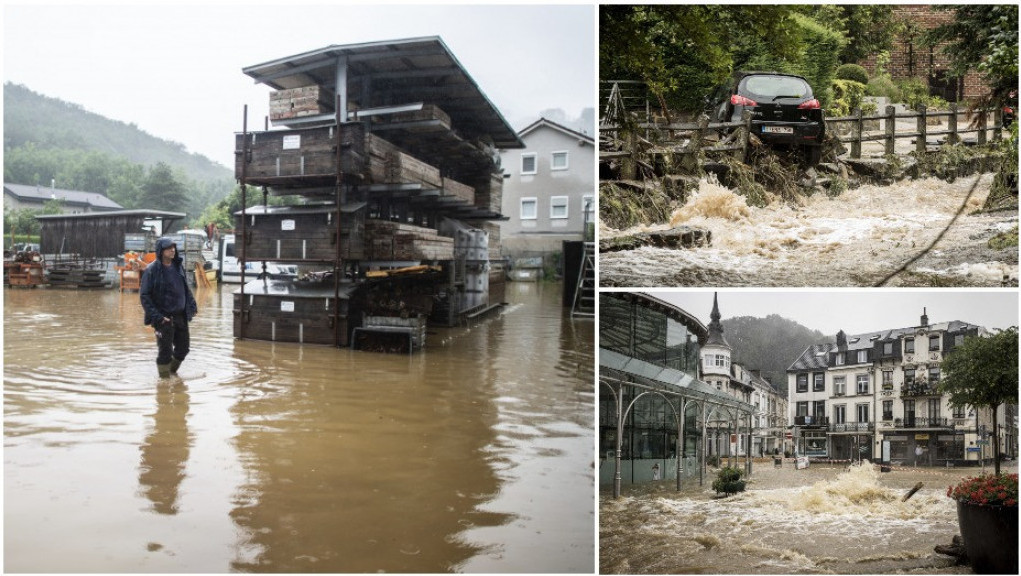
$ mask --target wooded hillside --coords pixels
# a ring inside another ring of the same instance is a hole
[[[745,316],[722,320],[727,340],[733,349],[732,359],[749,370],[761,370],[763,377],[771,380],[786,395],[786,370],[804,351],[809,345],[822,342],[835,337],[826,335],[816,330],[812,330],[786,318],[775,314],[762,318]]]
[[[218,202],[229,194],[235,186],[232,170],[198,154],[188,153],[182,144],[161,139],[147,133],[134,125],[112,120],[86,110],[78,105],[36,93],[25,86],[8,83],[4,86],[4,182],[48,185],[55,179],[57,187],[102,193],[126,208],[152,208],[187,212],[189,221],[197,219],[207,206]],[[181,193],[165,194],[164,186]],[[173,206],[164,204],[167,198],[176,199]]]

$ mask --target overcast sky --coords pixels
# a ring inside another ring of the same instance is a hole
[[[333,45],[438,35],[515,130],[536,120],[544,110],[562,109],[568,118],[578,118],[585,107],[595,107],[595,6],[490,5],[402,6],[265,4],[259,5],[209,3],[164,5],[12,5],[3,0],[3,79],[42,94],[82,105],[86,110],[137,126],[152,135],[183,144],[186,148],[232,168],[234,133],[242,131],[243,107],[249,105],[249,129],[263,129],[271,88],[256,84],[241,68]]]
[[[841,329],[850,334],[859,334],[876,330],[912,327],[919,325],[924,306],[931,323],[959,320],[979,325],[989,329],[1016,326],[1019,318],[1018,293],[1013,290],[884,290],[880,289],[811,291],[753,291],[732,289],[718,291],[720,312],[724,319],[740,316],[765,317],[774,313],[832,337]],[[708,325],[713,301],[713,291],[645,290],[651,295],[678,306]]]

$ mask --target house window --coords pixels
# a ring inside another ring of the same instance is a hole
[[[808,391],[808,378],[807,374],[798,374],[796,378],[796,392],[802,393]]]
[[[856,404],[857,418],[857,422],[864,423],[869,422],[869,404]]]
[[[796,402],[796,416],[808,416],[808,401]]]
[[[857,352],[857,362],[860,363],[865,363],[868,361],[868,357],[867,350],[861,350]]]
[[[834,405],[834,424],[844,424],[846,421],[846,405]]]
[[[815,421],[822,422],[823,418],[825,418],[825,401],[817,401],[813,403],[813,420]]]
[[[893,418],[892,410],[893,410],[893,400],[887,400],[882,402],[882,419],[885,421],[892,420]]]
[[[537,157],[536,153],[525,153],[521,155],[521,174],[528,175],[537,173]]]
[[[891,342],[885,342],[883,345],[883,354],[887,356],[892,355],[893,353],[893,343]]]
[[[888,371],[884,370],[882,373],[882,384],[883,390],[893,390],[893,384],[892,379],[893,375],[893,371]]]
[[[952,409],[952,414],[953,418],[965,418],[965,411],[964,406],[953,406]]]
[[[913,384],[915,379],[915,371],[912,367],[911,369],[905,368],[904,371],[904,384],[909,385]]]
[[[930,366],[928,369],[928,379],[930,384],[934,384],[939,382],[940,374],[940,370],[939,366]]]
[[[813,391],[822,391],[825,389],[824,382],[824,373],[813,373]]]
[[[914,338],[906,338],[904,342],[904,350],[905,354],[914,354]]]
[[[531,197],[529,198],[521,198],[521,220],[535,220],[537,217],[537,198]]]
[[[553,196],[550,200],[550,219],[565,219],[569,217],[568,206],[568,196]]]
[[[929,337],[929,351],[940,351],[940,337],[937,335]]]
[[[865,395],[869,394],[869,374],[856,374],[857,394],[860,395]]]
[[[558,151],[552,153],[551,170],[557,171],[558,170],[568,170],[568,151]]]
[[[716,354],[718,355],[715,355],[715,366],[720,367],[725,367],[725,359],[726,359],[725,355],[720,354]]]
[[[963,345],[964,339],[964,334],[959,334],[954,336],[954,345],[955,347]]]
[[[845,364],[845,353],[841,352],[840,352],[836,354],[836,358],[835,363],[837,366],[841,366]]]
[[[940,419],[941,415],[941,400],[937,398],[932,398],[927,401],[927,407],[929,416],[932,420],[931,421],[933,424]]]
[[[834,396],[842,396],[846,394],[846,376],[838,376],[834,378]]]

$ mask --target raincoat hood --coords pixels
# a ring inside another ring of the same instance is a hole
[[[162,259],[163,250],[172,246],[176,246],[176,242],[171,239],[167,237],[160,237],[156,242],[155,248],[156,258],[157,261]],[[175,259],[180,256],[178,254]]]

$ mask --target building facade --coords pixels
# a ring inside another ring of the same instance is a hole
[[[708,334],[701,351],[703,380],[718,391],[755,407],[752,418],[750,450],[753,457],[783,451],[783,436],[786,425],[786,400],[771,383],[762,378],[758,371],[749,369],[732,359],[733,350],[725,336],[717,296],[714,301],[707,330]],[[725,425],[709,429],[711,436],[707,441],[710,453],[723,456],[742,455],[749,445],[744,434],[735,432],[729,428],[729,422],[720,422]]]
[[[561,251],[562,242],[592,240],[590,233],[594,224],[595,156],[594,139],[589,135],[573,130],[544,118],[540,119],[517,133],[526,148],[501,152],[501,164],[505,172],[502,205],[507,221],[499,223],[504,256],[512,259],[537,257]]]
[[[842,460],[868,459],[891,462],[895,465],[948,466],[973,464],[991,456],[991,450],[983,450],[984,433],[993,421],[988,411],[949,407],[949,396],[939,393],[940,365],[945,355],[964,342],[964,338],[985,335],[985,329],[965,322],[954,321],[931,324],[924,310],[918,326],[850,335],[839,332],[834,342],[811,345],[788,369],[789,411],[796,451],[803,456]],[[1001,407],[999,419],[1010,427],[1015,415],[1013,407]],[[1012,448],[1005,443],[1004,454],[1011,455]]]
[[[747,436],[747,424],[755,411],[753,406],[703,381],[701,357],[709,335],[707,328],[690,313],[647,294],[605,291],[599,295],[599,424],[600,484],[639,483],[688,477],[701,473],[710,445],[702,440],[712,435],[711,427],[730,429]]]

